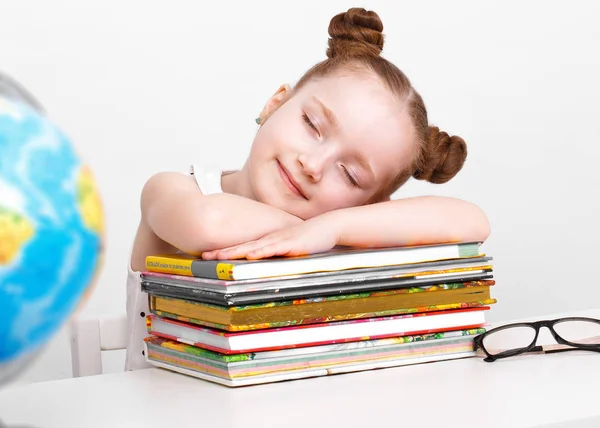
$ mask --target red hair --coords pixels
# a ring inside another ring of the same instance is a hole
[[[429,126],[427,112],[423,100],[402,71],[386,59],[380,56],[384,46],[383,23],[375,12],[359,8],[352,8],[335,16],[330,20],[327,59],[315,65],[307,71],[297,83],[295,88],[298,89],[312,79],[329,75],[341,69],[349,69],[354,71],[367,70],[378,76],[385,86],[403,102],[406,103],[417,140],[415,154],[411,162],[400,170],[392,181],[382,188],[376,198],[388,196],[406,182],[410,177],[435,183],[444,183],[451,179],[461,170],[467,155],[467,147],[463,139],[457,136],[451,136],[435,127]]]

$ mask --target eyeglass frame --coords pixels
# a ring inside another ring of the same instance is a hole
[[[592,322],[600,325],[600,319],[585,317],[563,317],[558,319],[535,321],[537,322],[521,322],[508,324],[494,328],[478,335],[474,339],[474,351],[482,350],[486,356],[484,362],[493,362],[497,360],[514,356],[526,353],[537,352],[550,353],[563,352],[575,350],[585,350],[595,352],[600,352],[600,343],[596,344],[584,344],[571,342],[563,338],[555,331],[554,326],[559,323],[570,321],[577,321]],[[490,354],[483,344],[484,337],[496,332],[515,327],[527,327],[535,329],[535,335],[530,345],[526,347],[506,350],[494,355]],[[547,327],[553,337],[559,345],[536,345],[541,327]]]

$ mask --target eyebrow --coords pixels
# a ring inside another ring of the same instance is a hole
[[[334,113],[317,98],[318,97],[313,96],[312,98],[320,107],[321,108],[324,115],[327,120],[334,128],[338,128],[339,127],[339,123]]]

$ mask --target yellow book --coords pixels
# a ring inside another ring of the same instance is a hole
[[[372,291],[339,296],[334,296],[241,306],[228,307],[168,297],[151,296],[150,309],[159,315],[184,321],[235,331],[249,330],[289,325],[308,324],[346,319],[357,319],[375,316],[393,315],[412,312],[420,312],[486,305],[496,302],[490,295],[490,287],[495,283],[494,279],[459,283],[381,291]]]

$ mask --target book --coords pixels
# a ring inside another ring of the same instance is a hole
[[[347,343],[252,353],[229,355],[218,353],[167,339],[152,336],[145,339],[145,350],[146,360],[153,365],[229,386],[248,385],[308,377],[436,361],[473,356],[473,336],[486,332],[484,328],[476,329],[441,332],[433,334],[404,336],[384,339],[368,340]]]
[[[402,277],[383,279],[373,282],[368,278],[359,279],[352,281],[327,284],[312,287],[282,288],[268,289],[264,291],[248,291],[236,293],[229,293],[225,290],[214,291],[204,289],[201,284],[184,284],[170,283],[170,279],[153,281],[143,280],[141,284],[142,290],[150,295],[177,298],[220,305],[231,306],[256,304],[298,299],[331,296],[336,296],[366,291],[384,290],[451,283],[493,279],[491,266],[477,268],[439,271],[422,275],[413,275]]]
[[[150,296],[150,310],[158,315],[183,321],[224,329],[228,331],[241,331],[343,320],[366,318],[373,316],[397,315],[403,313],[416,312],[419,307],[431,310],[438,307],[447,308],[452,304],[454,308],[490,305],[496,301],[490,298],[490,288],[495,282],[490,280],[453,283],[379,291],[367,291],[345,295],[306,298],[277,302],[238,306],[222,306],[206,303],[168,297]]]
[[[491,257],[480,255],[479,256],[457,259],[412,263],[396,266],[385,266],[365,268],[360,268],[338,271],[319,272],[263,278],[257,278],[234,281],[147,271],[141,273],[141,280],[150,282],[168,284],[174,284],[204,289],[208,291],[223,292],[231,294],[249,291],[255,292],[259,291],[314,287],[326,285],[362,282],[377,282],[383,280],[413,277],[454,272],[465,269],[491,269]]]
[[[181,253],[152,255],[146,257],[146,271],[157,272],[199,277],[229,280],[233,281],[247,279],[272,277],[328,271],[337,271],[350,269],[398,265],[428,261],[455,259],[479,256],[479,243],[475,242],[369,249],[350,247],[336,248],[326,252],[302,256],[284,257],[278,257],[256,260],[207,260]]]
[[[426,363],[436,362],[473,357],[477,354],[473,351],[441,353],[419,357],[394,360],[378,361],[368,361],[352,364],[333,367],[311,368],[274,374],[266,376],[253,376],[230,379],[209,374],[197,368],[188,368],[194,361],[188,363],[189,359],[183,359],[184,355],[180,354],[181,362],[173,362],[173,357],[163,360],[159,358],[153,348],[147,347],[145,352],[151,354],[145,360],[155,367],[230,387],[247,386],[301,379],[348,373]]]
[[[232,281],[185,276],[152,272],[141,273],[142,290],[150,294],[227,305],[238,305],[288,300],[297,298],[345,294],[368,290],[380,290],[422,285],[430,285],[443,282],[457,282],[492,278],[491,257],[480,256],[456,260],[449,260],[409,264],[401,266],[355,269],[338,272],[317,273],[273,278]]]
[[[151,310],[152,313],[160,317],[176,320],[186,323],[199,325],[232,332],[237,331],[248,331],[291,326],[323,323],[337,321],[379,317],[403,314],[419,313],[450,310],[475,307],[489,306],[498,302],[494,297],[485,300],[433,305],[404,308],[396,310],[346,314],[330,317],[306,318],[299,320],[290,320],[279,322],[272,322],[231,326],[187,317],[158,310]]]
[[[250,352],[327,344],[408,335],[429,333],[448,330],[468,329],[482,327],[485,322],[484,312],[490,308],[486,306],[447,311],[429,312],[316,324],[238,332],[228,332],[212,328],[199,326],[152,315],[147,315],[147,328],[149,334],[226,354]]]

